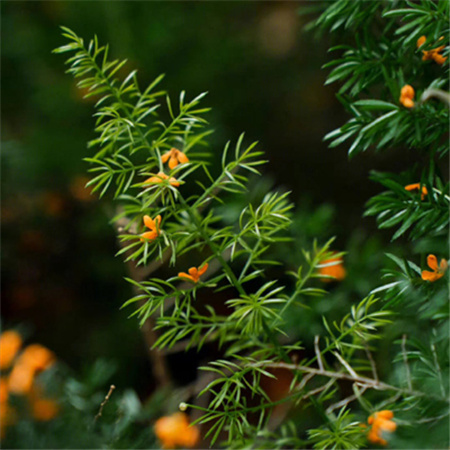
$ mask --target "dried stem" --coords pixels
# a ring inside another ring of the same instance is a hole
[[[104,400],[101,404],[98,412],[94,419],[94,423],[96,423],[98,419],[102,416],[103,409],[109,400],[112,394],[115,389],[115,385],[111,385],[109,390]]]
[[[324,368],[321,356],[319,345],[319,339],[320,339],[319,335],[316,335],[314,341],[314,343],[315,351],[319,367],[320,370],[324,370]]]

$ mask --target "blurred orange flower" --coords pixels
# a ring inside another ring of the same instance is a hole
[[[413,183],[415,184],[410,184],[406,186],[405,185],[405,190],[409,191],[420,190],[421,188],[421,200],[423,200],[428,193],[426,186],[422,185],[422,188],[420,183]]]
[[[58,415],[60,409],[58,404],[54,400],[50,399],[41,398],[33,399],[31,404],[32,408],[32,414],[35,419],[39,421],[50,421]]]
[[[146,232],[141,235],[141,241],[149,240],[153,240],[157,238],[159,236],[160,232],[159,226],[161,221],[161,215],[158,215],[154,220],[149,217],[151,216],[145,215],[143,219],[145,226],[151,230],[151,231]]]
[[[11,330],[3,332],[0,336],[0,370],[8,369],[20,348],[22,344],[22,340],[20,335],[14,331]]]
[[[35,371],[30,367],[22,363],[17,362],[14,366],[8,378],[8,387],[10,391],[16,394],[26,394],[30,392],[32,388],[34,380]]]
[[[159,172],[156,176],[153,176],[144,181],[145,184],[156,184],[161,183],[165,180],[169,180],[169,184],[175,187],[179,187],[180,185],[179,181],[174,178],[175,177],[170,177],[163,172]]]
[[[322,261],[319,267],[319,274],[325,277],[320,280],[324,282],[341,281],[346,277],[346,270],[343,264],[343,259],[340,257],[336,258],[332,258]],[[330,277],[332,278],[325,278]]]
[[[89,202],[95,200],[95,196],[92,195],[92,189],[90,186],[86,186],[89,181],[90,181],[89,177],[81,175],[77,175],[71,182],[69,188],[72,195],[75,199],[81,202]]]
[[[421,276],[423,280],[433,282],[439,279],[444,276],[444,274],[448,267],[448,263],[445,259],[441,259],[439,266],[438,267],[437,257],[431,253],[427,258],[427,264],[433,271],[423,270]]]
[[[155,424],[155,433],[157,437],[161,442],[163,448],[172,449],[178,446],[192,448],[198,444],[200,437],[199,429],[195,426],[190,426],[188,418],[186,414],[178,412],[168,416],[163,417],[157,420]]]
[[[401,104],[407,108],[411,108],[414,107],[414,101],[413,101],[415,94],[414,88],[413,87],[409,85],[405,85],[401,90],[401,94],[399,100]]]
[[[40,371],[48,369],[55,361],[55,354],[43,346],[39,344],[33,344],[26,347],[19,357],[19,364],[22,364],[28,367],[34,371]]]
[[[447,57],[443,57],[440,53],[446,47],[443,45],[438,47],[437,48],[426,51],[424,50],[422,51],[423,55],[422,60],[425,61],[430,60],[434,60],[437,64],[442,65],[447,59]],[[417,41],[417,48],[420,48],[426,41],[426,36],[421,36]],[[439,40],[443,40],[442,36]]]
[[[189,274],[182,272],[178,273],[178,277],[180,277],[188,279],[193,282],[196,283],[200,280],[200,276],[202,276],[207,270],[209,266],[207,262],[200,268],[192,267],[188,270]]]
[[[8,383],[6,378],[5,377],[1,377],[0,380],[0,404],[3,403],[7,402],[9,396],[8,389]]]
[[[387,441],[381,437],[380,433],[384,431],[391,432],[395,431],[397,427],[396,423],[391,420],[394,416],[393,412],[389,410],[382,410],[371,415],[368,419],[368,424],[372,426],[368,434],[368,440],[373,443],[383,445],[387,445]]]
[[[169,168],[172,169],[181,164],[189,162],[188,158],[184,153],[179,150],[175,148],[173,148],[167,152],[161,157],[161,162],[166,163],[169,159]]]

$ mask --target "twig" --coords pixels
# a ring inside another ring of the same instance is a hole
[[[355,377],[355,379],[359,377],[358,375],[353,369],[343,358],[340,354],[336,352],[332,352],[337,358],[341,363],[347,370],[354,379]],[[323,369],[322,370],[323,372]]]
[[[368,359],[370,363],[373,376],[374,379],[378,381],[379,380],[377,372],[376,365],[369,348],[367,343],[365,343],[365,351]]]
[[[324,368],[321,356],[319,345],[319,335],[316,335],[314,341],[314,343],[315,351],[319,367],[320,370],[324,370]]]
[[[435,395],[418,391],[408,390],[396,387],[380,381],[358,375],[356,376],[341,372],[334,372],[326,370],[321,371],[321,370],[305,366],[280,362],[274,362],[267,360],[252,364],[255,367],[267,367],[282,368],[290,370],[294,370],[307,373],[324,376],[335,379],[342,379],[352,381],[362,386],[367,386],[367,388],[378,390],[390,390],[419,397],[423,397],[426,396],[436,398],[442,401],[442,397]]]
[[[439,89],[435,89],[431,88],[426,90],[425,90],[422,95],[420,100],[422,103],[430,99],[431,98],[436,98],[447,105],[448,106],[450,106],[450,94],[447,92]]]
[[[326,413],[329,414],[336,409],[345,406],[355,400],[358,399],[358,395],[354,394],[353,394],[338,402],[331,405],[327,408]],[[368,388],[368,386],[363,386],[361,390],[360,394],[363,394]]]
[[[410,390],[412,390],[412,383],[410,370],[406,351],[406,341],[407,337],[405,333],[402,337],[402,345],[401,343],[402,348],[402,352],[404,364],[405,366],[407,383]]]
[[[437,356],[436,350],[434,344],[431,344],[431,348],[434,360],[436,367],[439,380],[439,383],[442,395],[444,397],[446,396],[445,389],[443,384],[442,375],[441,369],[438,361]]]
[[[94,423],[96,423],[98,419],[102,416],[103,409],[109,400],[112,394],[115,389],[115,385],[111,385],[109,390],[104,400],[101,404],[98,412],[94,419]]]

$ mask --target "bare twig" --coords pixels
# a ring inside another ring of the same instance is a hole
[[[367,343],[365,343],[365,351],[368,359],[370,363],[373,376],[374,379],[378,381],[378,376],[375,362],[373,358]]]
[[[422,95],[420,100],[422,103],[430,99],[431,98],[435,98],[446,104],[448,106],[450,106],[450,94],[447,92],[439,89],[435,89],[431,88],[426,90],[425,90]]]
[[[104,400],[101,404],[98,412],[94,419],[94,423],[96,423],[98,419],[102,416],[103,409],[109,400],[112,394],[115,389],[115,385],[111,385],[109,390]]]
[[[319,345],[319,339],[320,339],[319,335],[316,335],[314,341],[314,343],[315,351],[319,367],[320,370],[324,370],[324,368],[321,356]]]
[[[426,396],[436,398],[442,401],[444,398],[442,397],[418,391],[404,389],[370,378],[364,377],[359,375],[355,376],[341,372],[332,372],[332,371],[316,369],[311,367],[281,362],[277,362],[275,363],[269,360],[262,361],[252,364],[252,366],[259,367],[269,367],[280,368],[318,375],[319,375],[335,379],[342,379],[352,381],[362,386],[367,386],[367,388],[378,390],[389,390],[419,397],[423,397]]]
[[[407,337],[405,333],[402,337],[402,342],[401,347],[402,345],[402,351],[403,359],[405,367],[407,383],[408,385],[408,389],[412,390],[412,383],[410,370],[406,351],[406,341]]]
[[[340,354],[336,352],[332,352],[341,363],[352,376],[353,378],[357,378],[359,377],[358,375],[353,369],[343,358]]]

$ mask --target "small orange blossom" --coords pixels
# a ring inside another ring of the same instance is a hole
[[[167,152],[163,155],[162,154],[161,160],[163,163],[167,162],[169,159],[169,167],[170,169],[174,169],[178,164],[181,164],[189,162],[188,158],[184,153],[179,150],[175,148],[173,148]]]
[[[346,270],[343,264],[343,259],[340,257],[336,258],[331,258],[323,261],[319,267],[319,274],[328,277],[333,277],[331,278],[324,278],[320,281],[326,282],[339,281],[343,280],[346,276]]]
[[[149,240],[153,240],[157,238],[160,234],[160,230],[159,226],[161,221],[161,215],[158,215],[154,220],[149,217],[151,216],[145,215],[143,219],[145,226],[151,230],[151,231],[146,232],[141,235],[141,241]]]
[[[179,187],[180,185],[179,181],[174,178],[175,177],[170,177],[163,172],[160,172],[156,175],[151,177],[144,181],[145,184],[157,184],[161,183],[165,180],[169,180],[169,184],[175,187]]]
[[[427,51],[425,50],[422,51],[423,55],[422,60],[425,61],[430,60],[434,60],[437,64],[442,65],[447,59],[448,58],[443,56],[439,53],[446,47],[443,45],[433,49]],[[426,41],[426,36],[421,36],[417,41],[417,48],[420,48]],[[443,40],[442,36],[439,40]]]
[[[433,271],[423,270],[421,276],[423,280],[433,282],[439,279],[444,276],[444,274],[448,267],[448,263],[445,259],[441,259],[439,266],[438,267],[437,257],[431,253],[427,258],[427,264]]]
[[[207,270],[209,265],[207,264],[209,263],[205,263],[201,268],[192,267],[188,269],[189,274],[182,272],[178,273],[178,277],[180,277],[188,279],[193,282],[196,283],[200,280],[200,276],[204,274]]]
[[[399,100],[401,104],[407,108],[411,108],[414,107],[414,101],[413,101],[415,94],[414,88],[413,87],[409,85],[404,85],[401,90],[401,94]]]
[[[157,420],[155,424],[155,433],[157,437],[161,442],[163,448],[172,449],[178,446],[192,448],[198,443],[200,436],[199,429],[195,426],[190,426],[187,415],[181,412],[178,412],[168,416],[163,417]]]
[[[404,187],[407,191],[421,190],[421,200],[423,200],[428,193],[426,186],[422,185],[422,188],[420,183],[413,183],[415,184],[410,184]]]

